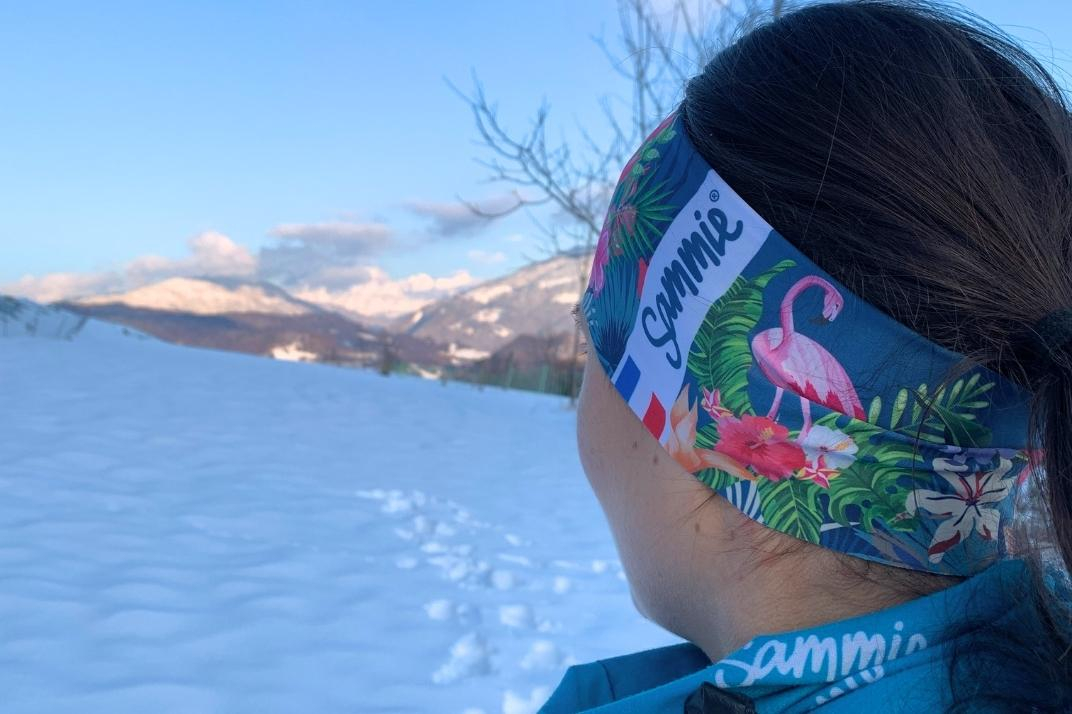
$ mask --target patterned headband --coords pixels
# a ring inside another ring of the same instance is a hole
[[[627,164],[613,194],[582,303],[595,355],[632,411],[679,464],[755,521],[797,538],[858,557],[906,568],[967,576],[1006,556],[1005,529],[1013,516],[1015,495],[1039,450],[1027,448],[1029,395],[1013,383],[979,365],[943,387],[945,372],[963,357],[926,339],[853,294],[784,239],[732,190],[693,147],[676,112],[658,127]]]

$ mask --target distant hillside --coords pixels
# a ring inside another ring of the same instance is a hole
[[[284,289],[269,283],[227,278],[172,278],[123,293],[88,297],[57,304],[66,313],[125,325],[172,343],[236,351],[287,359],[379,367],[387,357],[427,368],[474,365],[494,357],[495,365],[506,361],[516,367],[539,361],[536,346],[552,338],[561,353],[564,340],[573,330],[570,308],[578,298],[581,277],[587,275],[589,257],[562,255],[531,265],[430,304],[409,316],[371,326],[349,313],[297,298]]]
[[[578,300],[582,278],[586,280],[590,260],[589,256],[558,256],[524,267],[502,278],[494,279],[431,304],[396,323],[395,329],[409,335],[444,344],[453,344],[467,348],[478,358],[487,357],[517,338],[525,335],[543,337],[570,333],[573,328],[570,309]]]
[[[97,321],[58,305],[42,305],[30,300],[0,294],[0,338],[39,338],[69,341],[78,338],[118,334],[139,339],[149,339],[149,336],[126,326]]]
[[[121,294],[96,296],[58,305],[69,312],[130,326],[169,342],[186,345],[242,352],[292,360],[317,361],[366,366],[379,364],[388,348],[397,359],[422,364],[440,364],[451,360],[439,345],[408,335],[391,336],[381,329],[368,327],[334,312],[295,298],[282,288],[266,283],[216,278],[173,278]]]
[[[0,337],[41,337],[61,339],[71,339],[83,329],[88,318],[56,307],[43,306],[31,301],[7,296],[0,296]]]
[[[325,313],[324,309],[296,298],[281,288],[265,282],[253,282],[230,278],[182,278],[176,277],[135,289],[125,293],[94,296],[72,301],[79,306],[121,305],[132,308],[199,315],[218,315],[238,313],[255,313],[281,315],[299,315]]]

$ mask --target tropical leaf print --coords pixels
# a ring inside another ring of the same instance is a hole
[[[881,413],[882,403],[881,397],[876,395],[873,398],[867,412],[867,421],[873,424],[877,424]]]
[[[665,228],[673,219],[677,209],[670,201],[673,191],[667,181],[653,182],[654,173],[641,174],[629,192],[612,206],[610,220],[610,241],[612,252],[615,256],[625,256],[631,262],[650,256]]]
[[[688,358],[687,368],[702,388],[719,390],[721,403],[737,415],[754,414],[748,395],[747,373],[753,361],[748,335],[757,324],[763,310],[763,290],[773,277],[795,264],[793,260],[783,260],[751,280],[739,276],[722,297],[712,305],[699,329]]]
[[[906,471],[905,467],[883,463],[858,461],[838,474],[838,478],[831,481],[829,512],[834,520],[843,525],[854,525],[851,507],[855,507],[861,531],[872,532],[876,520],[893,529],[911,531],[919,527],[918,519],[905,516],[903,500],[908,492],[897,484],[898,478]]]
[[[903,434],[929,442],[967,447],[989,446],[991,435],[991,430],[977,419],[977,412],[990,406],[986,394],[994,386],[994,382],[981,382],[978,371],[970,377],[958,379],[951,387],[942,386],[930,392],[927,384],[921,384],[914,392],[902,387],[896,396],[891,413],[890,428]]]
[[[696,474],[696,478],[708,486],[713,490],[718,491],[729,487],[739,482],[739,479],[720,469],[710,468],[701,471]]]
[[[910,531],[918,527],[918,520],[907,517],[904,511],[904,500],[909,490],[898,482],[902,476],[911,474],[913,465],[923,462],[913,444],[881,438],[887,430],[879,426],[832,412],[815,421],[819,424],[840,429],[853,438],[859,449],[854,462],[829,481],[829,499],[828,511],[831,518],[839,524],[849,526],[859,521],[859,528],[871,533],[876,519],[892,529]]]
[[[755,483],[759,491],[761,507],[764,523],[772,528],[813,543],[819,542],[822,519],[818,498],[822,489],[815,482],[791,478],[775,481],[760,479]]]
[[[660,158],[661,154],[659,146],[667,143],[678,135],[673,125],[672,117],[669,117],[659,125],[634,154],[622,172],[622,178],[612,198],[613,203],[618,203],[623,192],[629,189],[632,185],[624,179],[631,177],[638,177],[649,171],[647,164]]]
[[[761,512],[756,483],[752,481],[742,480],[737,480],[736,483],[730,485],[721,490],[722,495],[733,505],[748,516],[759,523],[763,523],[763,517]]]
[[[667,223],[671,222],[679,207],[669,204],[673,191],[666,180],[652,185],[653,172],[650,165],[661,158],[661,147],[676,137],[677,133],[673,126],[672,117],[668,117],[645,141],[632,157],[623,171],[621,179],[613,194],[606,221],[610,234],[610,244],[613,256],[625,256],[630,263],[649,258]]]
[[[637,310],[638,297],[636,287],[637,264],[626,261],[611,261],[606,267],[605,287],[597,297],[592,291],[586,291],[582,305],[588,324],[594,350],[608,374],[612,374],[624,354],[628,338]]]

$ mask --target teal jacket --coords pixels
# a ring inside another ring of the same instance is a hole
[[[894,607],[816,627],[760,636],[713,664],[698,647],[685,643],[570,667],[539,714],[593,713],[602,714],[721,712],[795,713],[818,710],[826,714],[884,714],[896,712],[941,712],[949,703],[947,654],[959,637],[970,637],[971,622],[986,621],[1026,622],[1029,572],[1022,560],[1003,560],[951,588]],[[945,631],[952,626],[963,626],[969,631],[951,639]]]

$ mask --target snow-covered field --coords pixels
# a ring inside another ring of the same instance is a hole
[[[666,644],[675,640],[635,614],[600,510],[586,483],[574,450],[573,415],[558,398],[417,380],[171,346],[92,322],[71,340],[0,336],[0,711],[9,713],[326,712],[532,712],[542,703],[568,664]]]

